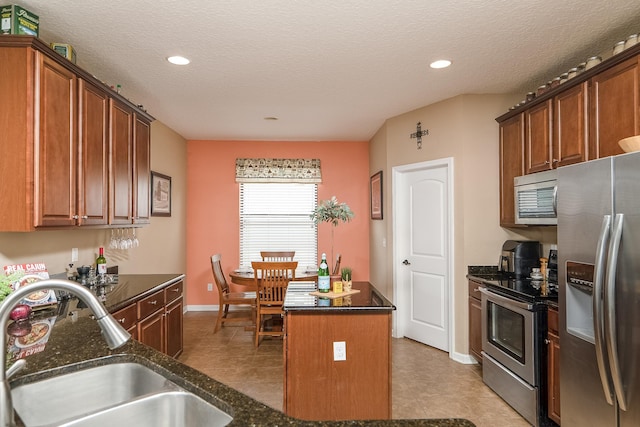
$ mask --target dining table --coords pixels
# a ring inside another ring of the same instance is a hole
[[[231,272],[229,276],[232,283],[243,286],[249,287],[255,289],[255,280],[254,271],[250,270],[236,269]],[[297,269],[295,272],[295,278],[292,279],[292,281],[317,281],[318,274],[316,270],[309,270],[302,268],[304,269]]]

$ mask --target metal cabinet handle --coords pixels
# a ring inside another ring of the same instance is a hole
[[[117,321],[124,324],[126,320],[126,318],[121,318],[123,319],[120,319]]]
[[[548,339],[544,339],[544,343],[547,345],[548,345],[552,342]]]
[[[88,219],[88,215],[84,215],[83,214],[82,219]]]
[[[79,219],[79,215],[74,215],[73,214],[72,219],[77,219],[75,220]]]
[[[178,293],[176,292],[180,292],[179,288],[175,288],[173,289],[172,290],[172,291]]]
[[[554,159],[551,161],[555,164],[556,164],[560,161],[558,159]]]
[[[157,303],[157,301],[155,300],[151,300],[153,301],[148,301],[148,303],[152,305],[156,305]]]

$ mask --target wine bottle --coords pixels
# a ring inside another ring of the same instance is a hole
[[[103,247],[99,247],[99,255],[96,260],[96,273],[101,276],[107,273],[107,262],[105,257],[104,256],[104,251]]]
[[[326,254],[322,252],[321,262],[318,271],[318,291],[324,293],[329,292],[330,288],[330,278],[328,266],[326,259]]]

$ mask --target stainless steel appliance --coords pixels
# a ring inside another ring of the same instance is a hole
[[[498,271],[509,277],[521,278],[530,276],[532,268],[540,266],[541,246],[539,242],[535,241],[526,241],[507,240],[503,244],[498,266]]]
[[[622,155],[559,168],[558,177],[558,227],[560,335],[561,349],[560,355],[561,407],[562,424],[569,426],[611,426],[628,427],[640,425],[640,156],[640,152]]]
[[[514,178],[515,224],[539,225],[553,225],[557,224],[556,204],[556,184],[557,170],[548,171],[530,174]]]
[[[545,395],[546,385],[546,349],[543,343],[547,328],[545,298],[554,299],[558,296],[547,284],[537,285],[530,279],[511,279],[509,280],[486,281],[487,288],[480,288],[482,295],[482,311],[483,315],[482,332],[483,381],[534,426],[552,425],[546,415]]]

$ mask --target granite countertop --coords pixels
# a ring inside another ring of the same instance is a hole
[[[340,312],[353,312],[390,311],[395,310],[395,306],[389,301],[372,285],[368,282],[360,281],[354,281],[352,285],[352,290],[357,292],[342,296],[335,297],[335,294],[331,294],[333,298],[329,298],[324,296],[311,295],[310,292],[317,290],[314,282],[309,282],[308,288],[304,286],[304,282],[291,283],[287,289],[283,308],[285,312],[302,311],[307,311],[311,310],[315,311]]]
[[[136,341],[131,340],[119,349],[110,350],[102,338],[98,324],[90,318],[89,310],[85,309],[76,310],[72,300],[61,313],[62,303],[55,309],[38,313],[39,317],[52,316],[55,321],[54,328],[43,350],[27,357],[27,366],[11,379],[12,386],[31,382],[93,366],[122,362],[134,362],[147,366],[164,375],[181,387],[197,395],[231,415],[233,420],[230,426],[256,427],[267,426],[394,426],[469,427],[475,426],[470,421],[462,419],[342,421],[325,422],[303,421],[291,418],[280,412],[241,393],[174,359]],[[168,284],[181,279],[184,275],[121,275],[119,285],[127,284],[133,288],[138,286],[144,296]],[[117,307],[121,304],[138,299],[138,295],[131,295],[134,291],[129,292],[122,290],[119,297],[107,301],[108,307]],[[67,314],[77,312],[77,316]]]

